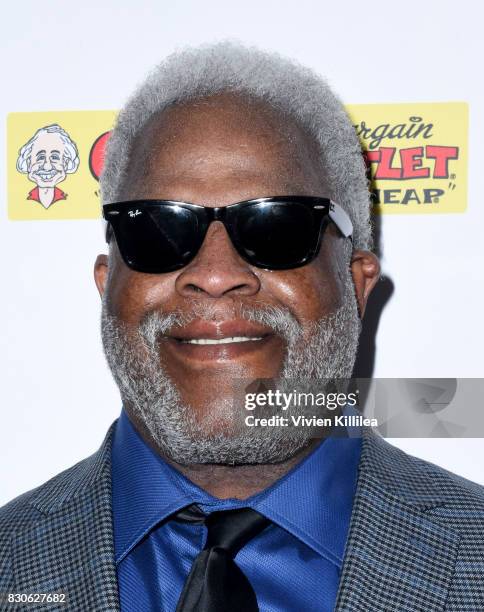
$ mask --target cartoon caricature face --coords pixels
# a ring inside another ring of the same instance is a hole
[[[65,154],[65,146],[59,134],[53,133],[44,133],[39,135],[34,143],[30,156],[27,162],[28,174],[28,178],[40,187],[52,187],[65,180],[66,174],[67,160]]]
[[[38,129],[28,142],[23,145],[19,152],[17,163],[17,170],[28,176],[29,180],[36,184],[35,188],[29,192],[27,199],[37,201],[47,208],[56,201],[66,199],[67,194],[55,186],[66,179],[67,174],[76,172],[80,161],[77,146],[66,131],[56,123]]]

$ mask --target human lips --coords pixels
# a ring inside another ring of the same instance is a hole
[[[38,171],[34,174],[43,181],[49,181],[53,179],[58,173],[58,171],[54,170],[50,170],[52,171]]]
[[[183,340],[179,340],[183,343],[202,345],[213,345],[228,344],[240,342],[257,341],[262,339],[262,337],[231,336],[231,337],[222,338],[218,339],[204,338],[194,338]]]
[[[174,329],[166,335],[184,343],[191,343],[212,344],[259,340],[273,332],[270,328],[252,322],[241,320],[207,321],[201,320],[195,320],[185,326]]]
[[[175,353],[183,357],[206,361],[211,359],[220,360],[235,359],[259,350],[275,339],[275,334],[270,328],[254,323],[240,320],[218,321],[220,322],[196,320],[185,326],[172,329],[164,336]]]

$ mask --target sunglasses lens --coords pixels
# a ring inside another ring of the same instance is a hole
[[[128,266],[137,271],[151,273],[157,273],[168,272],[183,267],[195,256],[200,247],[203,240],[203,233],[196,215],[193,211],[180,206],[164,205],[158,206],[134,207],[120,214],[115,229],[116,239],[123,258]]]
[[[254,265],[272,269],[285,269],[299,266],[308,262],[316,252],[318,245],[321,222],[310,208],[296,202],[272,202],[268,203],[258,203],[244,208],[238,211],[235,226],[235,239],[236,245],[241,255]]]

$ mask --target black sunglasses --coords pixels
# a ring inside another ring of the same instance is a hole
[[[236,250],[243,259],[257,267],[276,270],[296,268],[305,265],[314,259],[318,253],[323,233],[330,221],[334,222],[344,237],[351,238],[353,229],[351,221],[346,212],[337,204],[327,198],[307,196],[282,196],[253,199],[222,207],[214,208],[169,200],[138,200],[105,204],[103,208],[103,215],[107,222],[106,241],[109,242],[113,231],[120,252],[126,265],[136,271],[147,273],[162,273],[174,271],[185,266],[196,256],[203,242],[210,223],[216,220],[223,223]]]

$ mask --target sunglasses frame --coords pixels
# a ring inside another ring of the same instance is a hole
[[[328,221],[333,221],[342,236],[352,240],[353,227],[350,218],[344,209],[336,203],[328,198],[311,196],[272,196],[246,200],[220,207],[208,207],[196,204],[174,200],[146,199],[111,203],[103,205],[102,209],[103,217],[107,222],[105,238],[108,244],[114,234],[121,254],[126,265],[135,271],[147,272],[131,262],[125,256],[119,237],[118,220],[122,214],[126,214],[133,218],[141,213],[140,208],[155,206],[180,207],[192,211],[196,216],[202,228],[203,237],[199,246],[190,260],[167,268],[158,273],[170,272],[181,268],[188,264],[196,255],[204,240],[210,224],[214,221],[221,221],[225,227],[235,248],[241,257],[252,265],[265,269],[292,269],[305,265],[314,259],[319,251],[321,239]],[[234,219],[238,212],[243,208],[269,203],[295,203],[311,209],[315,215],[314,230],[318,232],[318,236],[312,236],[313,248],[309,249],[307,256],[293,265],[275,266],[268,266],[253,256],[249,258],[244,252],[245,248],[238,240]]]

